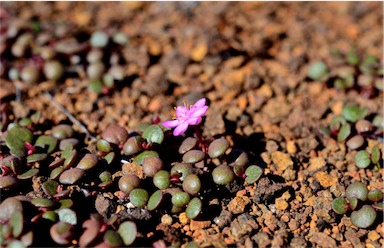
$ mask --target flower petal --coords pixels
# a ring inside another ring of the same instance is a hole
[[[182,106],[178,106],[176,109],[176,116],[179,118],[185,118],[186,114],[187,116],[188,110],[186,107]]]
[[[188,127],[188,123],[187,122],[183,122],[181,123],[175,128],[173,134],[175,135],[173,136],[178,136],[182,134],[186,131]]]
[[[194,117],[202,117],[207,112],[208,108],[208,106],[205,106],[201,107],[197,109],[193,112],[191,116]]]
[[[199,100],[193,105],[193,106],[197,108],[203,107],[205,105],[206,101],[206,100],[207,99],[203,98]]]
[[[173,128],[179,125],[180,124],[179,120],[170,120],[162,122],[162,125],[167,128]]]
[[[202,118],[200,117],[192,117],[191,119],[190,117],[187,121],[189,125],[198,125],[202,120]]]

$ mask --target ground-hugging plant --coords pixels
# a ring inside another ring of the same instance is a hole
[[[379,146],[377,145],[371,148],[366,147],[369,139],[381,141],[382,140],[383,130],[383,117],[377,114],[372,120],[364,119],[367,115],[367,109],[359,107],[355,105],[346,105],[342,110],[341,115],[334,116],[329,125],[329,127],[323,127],[322,131],[331,137],[336,139],[340,143],[344,142],[349,149],[358,151],[355,157],[355,163],[360,168],[366,168],[372,164],[374,169],[377,170],[381,167],[380,165],[382,160],[381,153]]]
[[[2,58],[0,61],[1,72],[1,77],[12,81],[18,90],[25,90],[45,81],[49,82],[53,85],[63,83],[67,77],[74,73],[85,76],[90,90],[98,94],[107,94],[115,88],[115,84],[123,80],[126,76],[123,67],[121,52],[124,46],[129,43],[129,38],[125,33],[114,30],[96,30],[84,39],[85,33],[77,28],[73,29],[69,22],[51,23],[46,23],[30,22],[26,20],[22,20],[8,13],[2,17],[2,37],[1,44],[4,49],[2,49]]]
[[[348,211],[352,211],[351,216],[350,215],[352,224],[360,228],[368,228],[375,222],[378,215],[376,211],[384,211],[383,201],[383,194],[380,190],[375,188],[368,190],[366,185],[358,181],[357,181],[347,186],[345,197],[339,197],[334,199],[332,203],[332,208],[336,213],[341,215],[347,213]]]
[[[165,213],[178,214],[184,211],[188,219],[203,218],[213,190],[226,190],[234,181],[247,184],[255,183],[261,176],[263,172],[259,166],[250,164],[248,154],[244,151],[232,149],[229,141],[224,137],[203,137],[200,130],[203,117],[208,110],[205,99],[201,99],[193,105],[176,107],[176,119],[160,123],[156,117],[152,123],[144,123],[134,132],[128,133],[126,129],[116,124],[110,124],[101,135],[101,138],[86,148],[84,138],[75,132],[70,124],[58,124],[49,130],[45,129],[39,113],[33,113],[19,120],[4,122],[5,139],[1,144],[1,170],[0,185],[2,196],[6,198],[0,205],[0,246],[60,245],[101,246],[115,247],[135,245],[135,240],[140,231],[135,223],[135,217],[124,214],[102,215],[84,210],[83,202],[105,192],[114,192],[116,204],[134,209],[140,209],[161,215]],[[51,238],[39,240],[34,226],[44,225]],[[88,208],[97,208],[97,203],[93,202]],[[22,191],[26,192],[26,196],[17,195]],[[9,114],[8,110],[2,113]]]
[[[367,98],[371,98],[380,94],[383,90],[382,78],[384,73],[384,70],[379,58],[372,55],[362,53],[362,52],[351,48],[348,52],[336,51],[331,51],[331,59],[328,66],[324,61],[317,61],[311,64],[307,73],[308,78],[315,81],[326,82],[330,86],[342,91],[348,91],[355,90]]]

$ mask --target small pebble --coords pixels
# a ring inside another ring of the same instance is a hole
[[[167,214],[166,214],[162,216],[161,219],[161,223],[165,224],[166,225],[171,225],[173,221],[171,216]]]

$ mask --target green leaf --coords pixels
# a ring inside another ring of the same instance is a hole
[[[32,178],[32,177],[37,175],[39,173],[39,169],[35,168],[32,168],[30,169],[24,173],[20,175],[17,176],[18,179],[27,179]]]
[[[48,211],[44,212],[44,215],[43,213],[42,218],[55,222],[57,222],[58,218],[57,214],[55,213],[57,212],[50,210],[52,211]]]
[[[25,247],[21,241],[17,240],[14,240],[10,242],[7,246],[7,248],[25,248]]]
[[[102,82],[101,81],[96,79],[97,80],[92,80],[89,85],[89,89],[94,92],[94,93],[99,94],[102,92],[103,86]]]
[[[378,146],[376,145],[372,148],[371,155],[371,160],[373,164],[378,164],[380,159],[380,151]]]
[[[72,210],[68,208],[62,208],[58,210],[59,221],[68,223],[72,225],[76,225],[77,223],[77,218],[76,213]]]
[[[377,212],[372,207],[368,205],[365,205],[362,207],[357,211],[353,211],[350,217],[352,224],[360,228],[367,228],[371,226],[375,221],[377,216]]]
[[[74,204],[72,199],[63,199],[59,201],[60,205],[60,208],[71,208]]]
[[[61,158],[65,159],[65,161],[63,165],[63,168],[66,169],[68,168],[74,163],[77,156],[77,152],[74,148],[72,144],[68,144],[65,148],[61,155]]]
[[[351,128],[349,124],[343,124],[340,129],[337,136],[337,141],[340,142],[344,141],[350,134],[351,132]]]
[[[111,164],[115,159],[116,157],[116,153],[114,152],[109,152],[108,154],[104,156],[104,158],[107,163],[107,164]]]
[[[22,232],[23,228],[23,216],[21,212],[19,211],[17,211],[13,213],[10,220],[10,224],[12,227],[13,232],[13,236],[14,238],[18,238]]]
[[[27,157],[27,163],[32,163],[45,160],[47,158],[47,154],[43,153],[34,153],[36,154],[32,154],[28,156]]]
[[[212,141],[209,145],[208,150],[208,155],[212,158],[216,158],[224,154],[227,149],[228,149],[230,145],[228,141],[223,137],[222,137]]]
[[[107,230],[105,233],[103,238],[105,243],[106,243],[114,247],[121,247],[122,243],[123,243],[122,239],[118,233],[112,230]]]
[[[202,203],[200,199],[196,197],[192,199],[191,199],[186,209],[186,214],[187,218],[191,219],[195,219],[201,212],[202,208]]]
[[[130,245],[135,241],[137,233],[137,228],[135,223],[131,221],[126,221],[121,224],[118,229],[118,232],[123,240],[123,241],[126,246]]]
[[[44,182],[42,186],[43,191],[48,195],[51,196],[55,195],[57,193],[58,185],[59,185],[58,182],[57,182],[53,180],[49,180],[45,182]]]
[[[249,184],[256,182],[261,176],[263,172],[261,168],[260,167],[255,165],[251,165],[245,170],[245,174],[246,176],[245,181]]]
[[[335,198],[332,203],[332,209],[338,214],[343,214],[347,212],[348,203],[346,199],[344,198]]]
[[[35,146],[38,146],[43,148],[49,154],[53,152],[56,148],[58,143],[58,140],[55,138],[51,136],[46,135],[42,135],[38,137],[35,143]]]
[[[346,120],[354,123],[355,122],[358,120],[362,119],[367,115],[368,111],[366,108],[359,108],[358,106],[352,105],[348,105],[350,106],[345,106],[342,111],[342,115]]]
[[[371,161],[369,153],[367,151],[363,150],[358,152],[355,157],[355,162],[357,166],[357,167],[362,168],[366,168],[370,165]]]
[[[49,208],[55,205],[56,204],[52,201],[48,199],[44,198],[35,198],[31,200],[31,202],[34,206],[39,207]]]
[[[99,179],[104,183],[105,182],[111,182],[112,180],[112,174],[108,171],[104,171],[99,175]]]
[[[161,190],[157,190],[151,195],[148,201],[148,202],[147,206],[149,211],[151,211],[157,208],[160,204],[163,198],[163,194]]]
[[[359,62],[359,58],[355,50],[354,49],[350,49],[348,53],[346,59],[349,64],[353,65],[357,65]]]
[[[343,116],[337,116],[333,118],[330,123],[330,127],[331,131],[339,130],[342,125],[346,123],[346,121]]]
[[[144,151],[133,158],[133,162],[140,164],[142,164],[144,159],[148,157],[159,157],[159,154],[155,151],[151,151],[145,150],[147,151]]]
[[[33,138],[33,134],[32,133],[29,129],[17,126],[14,126],[9,129],[5,138],[5,142],[7,146],[10,150],[10,153],[18,157],[23,157],[27,156],[27,149],[25,146],[25,142],[32,143]]]
[[[311,65],[308,71],[308,77],[313,80],[324,80],[328,73],[328,69],[325,63],[324,63],[320,61],[312,64]]]
[[[162,143],[164,138],[164,134],[161,128],[157,125],[149,125],[144,131],[142,135],[142,137],[148,141],[149,142],[161,144]]]
[[[129,198],[131,202],[134,206],[139,208],[144,207],[148,200],[149,196],[148,192],[144,189],[136,188],[131,191],[129,195]]]

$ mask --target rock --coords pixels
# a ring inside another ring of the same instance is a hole
[[[258,224],[255,221],[252,216],[251,216],[247,213],[243,213],[245,214],[242,214],[232,222],[230,227],[231,233],[236,239],[238,239],[242,236],[250,233],[254,230],[258,228]]]
[[[276,208],[280,210],[284,210],[288,208],[289,205],[287,201],[291,196],[289,192],[287,190],[280,198],[276,198],[275,203]]]
[[[245,208],[250,202],[250,201],[249,197],[245,196],[236,196],[233,200],[232,199],[228,205],[228,210],[233,214],[238,214],[243,213]]]
[[[267,233],[263,232],[258,232],[258,233],[252,236],[252,240],[253,240],[257,243],[258,247],[263,248],[264,248],[268,247],[271,243],[271,241]]]
[[[165,224],[166,225],[171,225],[173,221],[171,216],[167,214],[166,214],[162,216],[161,219],[161,223]]]
[[[190,55],[192,60],[198,62],[202,61],[206,55],[208,50],[207,44],[203,42],[201,43],[200,43],[195,47],[192,50]]]
[[[329,174],[325,172],[317,172],[314,176],[319,182],[322,187],[327,188],[332,186],[336,186],[337,182],[338,182],[338,178],[335,176]]]
[[[328,247],[330,248],[337,247],[336,241],[325,233],[321,232],[316,232],[311,235],[309,241],[318,245],[321,247],[327,248]]]
[[[308,166],[308,171],[313,172],[320,169],[326,165],[326,162],[323,157],[313,157],[315,158],[311,158],[309,164],[310,162],[309,168]]]
[[[194,231],[207,228],[208,227],[211,225],[211,221],[207,220],[208,221],[201,221],[191,220],[190,225],[190,230],[193,231]]]
[[[277,170],[281,172],[286,170],[286,169],[294,167],[293,166],[293,162],[290,157],[290,155],[279,151],[276,151],[271,153],[271,156],[273,164],[276,166]]]

